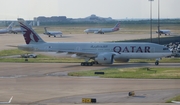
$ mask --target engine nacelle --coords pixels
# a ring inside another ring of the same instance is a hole
[[[129,62],[129,59],[118,59],[120,58],[116,59],[114,58],[115,61],[119,63]]]
[[[114,58],[114,54],[110,53],[101,53],[103,54],[99,54],[95,59],[95,61],[96,61],[100,64],[113,64]]]
[[[99,34],[99,31],[94,31],[94,34]]]
[[[100,30],[98,31],[94,31],[94,34],[104,34],[104,32]]]

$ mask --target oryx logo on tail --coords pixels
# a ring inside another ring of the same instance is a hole
[[[39,39],[36,35],[31,29],[20,22],[21,29],[24,31],[22,31],[26,44],[29,44],[32,40],[34,42],[38,42],[39,40]]]

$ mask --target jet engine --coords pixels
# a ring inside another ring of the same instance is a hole
[[[95,59],[95,61],[96,61],[100,64],[113,64],[114,58],[114,54],[110,53],[101,53],[103,54],[99,54]]]
[[[104,34],[104,32],[100,30],[98,31],[94,31],[94,34]]]
[[[94,34],[99,34],[99,31],[94,31]]]
[[[119,59],[115,58],[114,59],[115,61],[119,63],[129,62],[129,59],[121,59],[117,58]]]

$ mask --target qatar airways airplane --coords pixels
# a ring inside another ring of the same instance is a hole
[[[53,42],[55,43],[47,42],[46,42],[24,21],[21,17],[18,21],[22,30],[22,34],[23,34],[26,44],[27,45],[19,45],[18,48],[22,50],[38,52],[55,52],[60,53],[64,52],[68,54],[72,54],[71,58],[72,57],[75,57],[84,59],[86,61],[81,63],[81,66],[91,66],[94,64],[113,64],[114,60],[118,62],[128,62],[130,58],[131,59],[152,59],[152,58],[156,59],[155,64],[156,65],[160,64],[159,63],[160,58],[165,57],[171,55],[171,54],[170,50],[166,47],[162,45],[152,43],[148,43],[144,42],[145,43],[130,42],[108,43],[104,42],[100,43],[93,43],[89,42],[79,43],[80,42],[63,43]],[[90,59],[94,60],[90,63],[89,61]]]
[[[86,31],[87,35],[89,33],[102,34],[110,32],[118,31],[120,27],[120,22],[119,22],[112,28],[92,28],[84,30],[85,33]]]

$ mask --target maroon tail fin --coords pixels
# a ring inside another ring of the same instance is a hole
[[[27,23],[23,20],[25,19],[18,18],[18,22],[22,31],[22,33],[24,37],[26,44],[31,44],[40,43],[44,43],[44,42],[38,34],[34,31],[30,25],[26,24]]]

